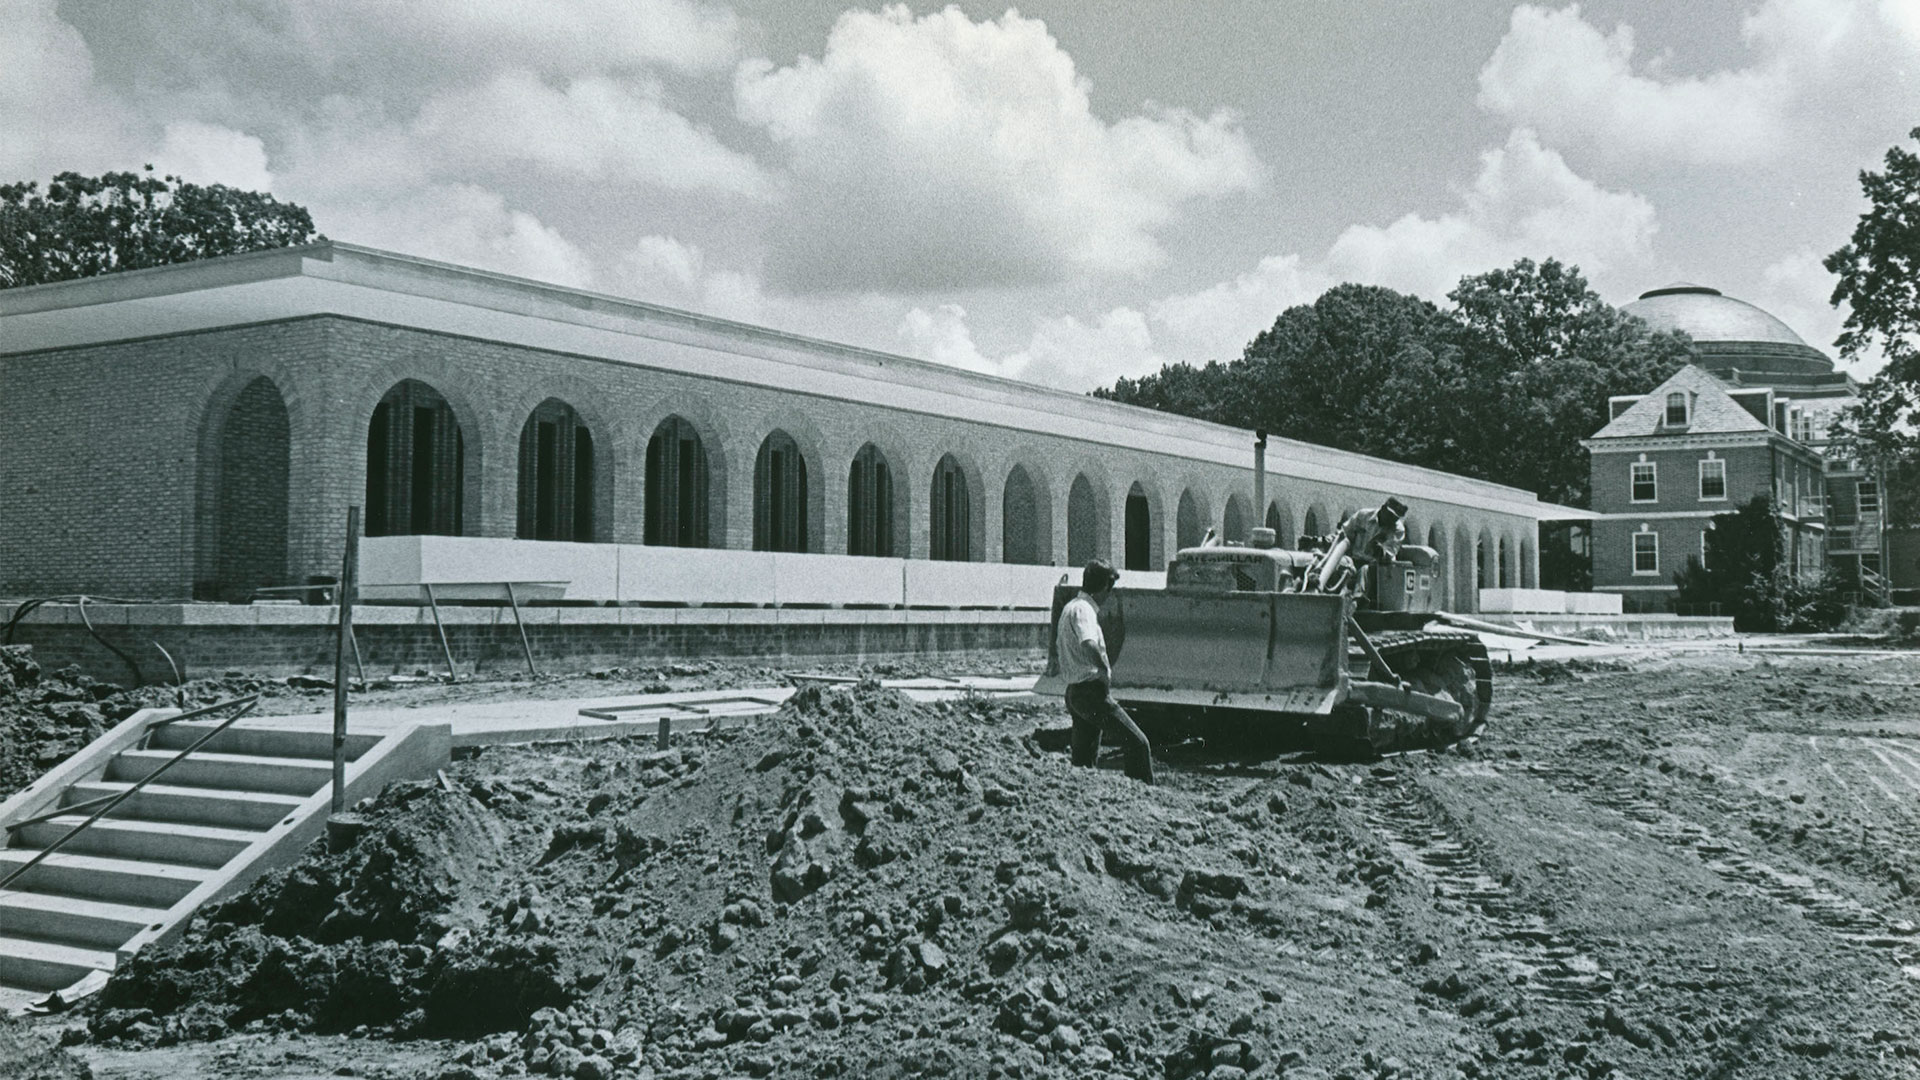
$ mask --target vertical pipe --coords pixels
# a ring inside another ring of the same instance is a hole
[[[356,589],[357,555],[357,540],[360,528],[360,506],[348,507],[347,532],[343,554],[342,569],[337,590],[338,620],[334,680],[331,811],[337,815],[344,809],[344,752],[347,731],[348,659],[351,650],[357,651],[352,632],[352,604]]]
[[[1254,451],[1254,527],[1264,527],[1266,523],[1266,459],[1267,431],[1257,429]]]

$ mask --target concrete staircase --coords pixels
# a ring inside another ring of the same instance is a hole
[[[196,908],[239,891],[261,873],[291,861],[322,832],[331,800],[332,731],[243,719],[188,756],[0,892],[0,1008],[16,1009],[58,990],[70,997],[96,986],[126,955],[178,933]],[[126,791],[218,725],[213,719],[154,725],[178,710],[148,710],[134,716],[0,807],[7,842],[0,849],[0,878],[7,875],[86,820],[91,808],[16,827],[10,824]],[[430,775],[450,757],[450,730],[444,725],[411,725],[349,735],[345,749],[349,804],[394,780]]]

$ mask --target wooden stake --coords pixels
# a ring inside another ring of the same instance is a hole
[[[344,810],[345,761],[348,703],[348,656],[358,650],[352,632],[352,607],[357,569],[357,541],[360,529],[360,507],[349,506],[347,520],[347,533],[336,597],[339,612],[334,677],[334,715],[331,812],[337,815]]]

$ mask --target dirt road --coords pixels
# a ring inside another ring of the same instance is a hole
[[[1243,1077],[1920,1077],[1920,657],[1762,657],[1713,653],[1595,664],[1524,665],[1500,672],[1493,725],[1476,747],[1365,764],[1223,758],[1194,743],[1164,748],[1163,785],[1147,790],[1108,768],[1076,771],[1032,733],[1061,723],[1059,711],[971,702],[917,706],[876,688],[805,693],[765,724],[655,753],[637,743],[497,750],[455,764],[447,780],[390,792],[359,845],[309,862],[209,916],[178,950],[142,956],[118,975],[89,1019],[94,1041],[73,1050],[106,1077],[254,1076],[310,1076],[344,1065],[360,1075],[776,1076]]]

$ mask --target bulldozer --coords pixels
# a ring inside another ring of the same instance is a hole
[[[1480,638],[1437,607],[1445,593],[1445,569],[1434,549],[1405,543],[1405,504],[1391,496],[1376,508],[1351,514],[1330,535],[1301,537],[1296,548],[1280,548],[1272,529],[1254,529],[1246,542],[1221,542],[1210,532],[1200,545],[1181,549],[1167,567],[1165,589],[1115,587],[1099,609],[1112,673],[1111,693],[1155,743],[1192,736],[1227,745],[1298,746],[1334,756],[1364,758],[1449,744],[1475,735],[1486,723],[1493,690],[1490,658]],[[1064,576],[1054,591],[1048,665],[1034,692],[1065,694],[1055,642],[1060,612],[1078,589]],[[1255,443],[1255,506],[1264,506],[1264,432]]]

